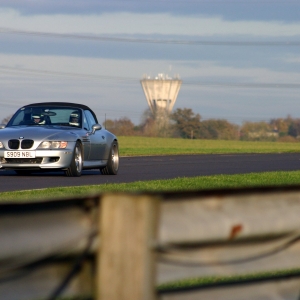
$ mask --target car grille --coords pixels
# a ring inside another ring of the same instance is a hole
[[[43,159],[42,157],[38,157],[36,158],[7,158],[3,159],[5,160],[4,162],[2,158],[2,163],[13,164],[41,164],[41,163]]]
[[[33,140],[25,139],[26,140],[22,140],[21,144],[21,148],[24,149],[30,149],[33,145],[34,141]]]
[[[29,149],[33,146],[34,142],[34,141],[30,139],[26,139],[21,141],[21,149]],[[8,145],[10,149],[15,149],[13,150],[19,149],[20,141],[16,139],[11,139],[13,140],[9,140]]]
[[[10,149],[18,149],[19,147],[19,140],[13,139],[8,141],[8,145]]]

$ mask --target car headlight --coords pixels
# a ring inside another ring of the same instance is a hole
[[[4,148],[4,146],[2,142],[0,142],[0,148]]]
[[[63,149],[67,147],[68,143],[69,142],[63,141],[45,141],[41,143],[38,148],[41,149]]]

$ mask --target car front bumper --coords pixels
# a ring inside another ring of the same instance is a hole
[[[73,155],[73,151],[69,149],[40,150],[35,150],[35,158],[4,158],[4,150],[0,149],[0,168],[4,169],[14,169],[18,170],[23,169],[64,169],[69,167],[71,163]]]

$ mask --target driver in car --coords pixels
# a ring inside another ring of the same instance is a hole
[[[80,126],[79,119],[79,114],[76,112],[72,112],[74,113],[71,113],[69,121],[69,125],[76,126]]]
[[[32,117],[34,124],[42,125],[45,124],[45,120],[39,115],[33,115]]]

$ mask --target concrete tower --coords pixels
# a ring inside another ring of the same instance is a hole
[[[149,106],[154,116],[161,115],[168,115],[172,110],[178,95],[182,82],[179,77],[171,78],[164,74],[158,74],[158,76],[152,79],[148,76],[144,75],[143,79],[141,80],[141,84],[143,89]]]

